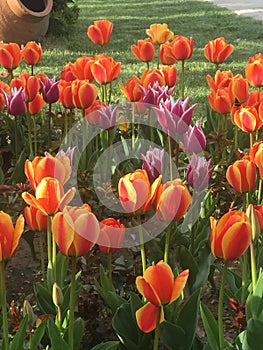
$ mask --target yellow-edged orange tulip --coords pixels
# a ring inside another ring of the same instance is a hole
[[[220,37],[215,39],[208,42],[204,49],[204,55],[207,59],[210,62],[218,64],[224,62],[232,53],[235,47],[231,44],[227,44],[226,40],[224,37]]]
[[[43,214],[40,210],[34,207],[30,206],[26,206],[24,210],[24,214],[28,228],[32,231],[46,231],[47,229],[47,216]]]
[[[63,211],[58,213],[53,217],[52,222],[52,230],[53,236],[56,242],[61,253],[66,256],[73,256],[77,257],[86,255],[90,251],[97,241],[99,234],[100,229],[99,227],[99,223],[95,215],[85,205],[81,207],[76,207],[66,206]]]
[[[211,248],[212,252],[215,257],[220,258],[231,261],[236,259],[243,255],[249,246],[251,242],[252,236],[252,231],[250,222],[248,216],[244,212],[233,210],[223,215],[218,221],[212,217],[210,218],[211,226],[211,233],[210,238]]]
[[[259,141],[259,142],[254,143],[250,150],[249,155],[251,159],[256,165],[258,167],[261,179],[263,179],[263,141]]]
[[[206,78],[208,85],[213,91],[217,91],[219,89],[229,87],[233,78],[233,73],[230,71],[223,71],[217,70],[215,74],[215,78],[214,79],[209,75],[206,76]]]
[[[3,89],[9,96],[10,94],[10,86],[2,81],[0,81],[0,110],[4,108],[6,105],[6,100],[4,95],[2,91]]]
[[[111,35],[113,28],[113,24],[111,21],[107,20],[103,19],[105,20],[100,20],[94,21],[93,25],[88,26],[87,34],[90,39],[94,44],[101,45],[101,46],[106,44],[110,42]]]
[[[87,80],[79,80],[77,79],[73,81],[71,86],[72,90],[72,95],[73,103],[76,108],[85,109],[91,106],[95,101],[97,97],[98,93],[98,88]]]
[[[154,43],[159,45],[164,43],[172,39],[173,35],[173,32],[170,30],[169,29],[167,24],[165,23],[162,24],[156,23],[152,24],[151,24],[149,29],[146,30],[146,34],[151,38]]]
[[[229,166],[227,170],[226,175],[227,180],[230,184],[235,190],[235,191],[240,193],[247,192],[251,192],[255,189],[257,178],[257,174],[256,167],[255,163],[248,158],[243,158],[241,159],[236,161],[231,165]]]
[[[247,105],[248,104],[244,104],[239,107],[236,107],[231,115],[232,122],[242,130],[242,131],[247,132],[252,132],[258,130],[263,124],[263,114],[261,117],[258,112],[258,111],[255,107]]]
[[[164,76],[165,80],[165,84],[169,87],[171,87],[175,86],[177,79],[177,71],[175,67],[171,66],[165,66],[164,68],[163,66],[161,70]]]
[[[263,57],[262,53],[258,53],[252,57],[250,57],[247,66],[246,64],[245,72],[246,78],[250,85],[254,86],[255,87],[262,87],[263,85]]]
[[[176,58],[173,53],[173,47],[171,42],[167,42],[165,43],[160,45],[159,55],[160,61],[163,65],[173,65],[175,62],[176,64]]]
[[[140,79],[144,88],[147,89],[149,85],[153,86],[153,85],[156,81],[158,82],[160,86],[162,86],[166,85],[166,83],[164,75],[161,70],[155,69],[146,69],[142,74]]]
[[[43,108],[45,104],[45,102],[41,94],[37,94],[34,99],[29,102],[28,103],[28,111],[31,115],[38,114]]]
[[[106,54],[96,55],[94,62],[93,61],[90,68],[93,76],[97,83],[102,84],[106,84],[111,82],[117,79],[120,73],[121,66],[121,62],[115,62],[113,58],[106,55]]]
[[[21,52],[22,56],[27,64],[30,65],[38,65],[41,60],[43,53],[42,48],[40,43],[37,43],[33,41],[29,41],[29,43],[28,41],[24,47],[23,46]]]
[[[248,98],[248,83],[246,79],[240,74],[236,74],[238,75],[234,76],[230,84],[232,93],[235,100],[237,102],[241,104],[246,102]]]
[[[136,278],[136,286],[140,294],[144,296],[148,301],[143,307],[136,311],[136,318],[139,328],[146,333],[150,332],[156,328],[157,317],[159,309],[161,307],[160,316],[160,323],[164,322],[164,315],[163,306],[167,305],[172,303],[180,297],[187,282],[189,270],[182,271],[175,279],[171,267],[163,261],[159,261],[156,265],[151,266],[146,269],[143,275]]]
[[[89,80],[89,82],[93,82],[94,78],[91,71],[91,66],[94,61],[94,57],[86,56],[79,56],[74,63],[69,64],[66,68],[68,67],[68,68],[72,73],[75,78],[82,80]],[[66,75],[69,75],[69,72],[67,72]],[[75,79],[71,79],[69,80],[73,80]]]
[[[128,79],[125,86],[121,83],[120,86],[120,88],[122,92],[128,101],[133,102],[137,102],[142,100],[142,90],[140,87],[142,84],[141,80],[136,76],[134,75],[132,78]]]
[[[229,87],[225,87],[227,88],[222,88],[215,91],[210,92],[208,96],[209,103],[212,109],[218,113],[223,114],[229,113],[234,103],[234,99],[231,91]]]
[[[153,60],[155,53],[155,49],[153,41],[149,38],[142,40],[138,40],[137,45],[133,44],[132,46],[131,44],[131,50],[132,52],[140,61],[145,62],[149,62]]]
[[[65,108],[69,108],[71,109],[75,108],[74,102],[73,101],[73,97],[72,84],[74,80],[72,81],[67,81],[61,80],[59,84],[59,100]]]

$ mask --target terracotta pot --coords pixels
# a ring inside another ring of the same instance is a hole
[[[0,0],[0,40],[6,42],[16,42],[19,44],[23,44],[29,41],[38,41],[46,34],[49,22],[49,15],[52,9],[53,4],[53,0]]]

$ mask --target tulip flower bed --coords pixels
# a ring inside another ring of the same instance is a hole
[[[173,349],[256,349],[261,339],[263,301],[262,248],[263,208],[262,203],[263,153],[262,129],[263,123],[263,55],[259,52],[248,57],[245,65],[236,73],[221,68],[232,55],[235,47],[222,36],[208,40],[203,49],[204,60],[211,66],[213,73],[205,75],[208,91],[205,116],[197,116],[198,101],[187,93],[187,66],[194,53],[194,38],[175,34],[167,23],[153,23],[145,29],[147,37],[131,44],[131,55],[146,68],[139,74],[134,74],[119,82],[124,64],[107,53],[107,45],[114,40],[113,22],[105,19],[96,21],[87,28],[87,35],[94,48],[95,55],[82,55],[64,65],[57,78],[38,71],[45,53],[39,43],[29,42],[21,47],[14,43],[0,43],[0,64],[3,71],[0,87],[1,153],[0,185],[1,201],[0,222],[1,350],[28,349],[76,350],[81,349]],[[11,301],[7,272],[23,237],[31,244],[32,256],[36,255],[38,273],[29,289],[31,295],[16,297],[13,288]],[[91,328],[97,311],[103,322],[110,319],[111,331],[95,343]],[[207,287],[219,292],[216,312],[205,297]],[[226,310],[231,323],[232,335],[228,335],[224,320]]]

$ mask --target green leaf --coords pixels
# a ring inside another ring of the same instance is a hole
[[[85,328],[85,322],[82,318],[78,317],[74,322],[74,350],[79,350],[81,345],[81,343],[83,336]],[[67,339],[68,339],[68,327],[67,330],[65,333],[64,338]]]
[[[162,343],[167,347],[172,350],[177,350],[182,349],[181,345],[183,341],[183,340],[186,336],[184,331],[181,327],[176,324],[171,323],[166,321],[165,321],[161,323],[160,328],[160,338]]]
[[[263,273],[261,273],[259,277],[256,285],[255,292],[250,294],[247,300],[246,310],[247,318],[248,319],[253,318],[253,319],[261,321],[263,324]]]
[[[40,324],[35,331],[32,337],[31,341],[30,350],[38,350],[38,347],[45,333],[46,329],[46,322],[41,322]]]
[[[92,348],[91,350],[116,350],[118,349],[119,341],[110,341],[108,342],[99,344]]]
[[[51,346],[52,350],[62,350],[60,349],[66,350],[70,350],[68,345],[62,337],[62,336],[60,333],[53,320],[49,319],[48,322],[48,334],[51,342]]]
[[[41,313],[46,314],[51,314],[55,315],[56,313],[55,307],[53,303],[51,295],[47,288],[44,287],[40,282],[36,282],[34,285],[34,291],[37,301],[37,303]]]
[[[251,319],[247,321],[247,329],[246,340],[248,347],[247,349],[252,350],[259,349],[259,344],[263,344],[263,331],[262,333],[263,327],[263,323],[257,320]]]
[[[13,170],[11,180],[13,185],[14,185],[21,182],[25,182],[26,178],[24,170],[24,166],[26,159],[25,150],[23,150],[18,159]]]
[[[60,253],[60,251],[59,251],[56,258],[57,281],[56,281],[60,287],[61,288],[63,288],[65,281],[67,275],[69,262],[69,258]]]
[[[191,291],[199,270],[197,263],[195,259],[189,251],[185,246],[180,246],[178,250],[178,254],[180,261],[181,268],[183,269],[183,270],[188,268],[189,270],[188,284],[191,286]]]
[[[219,335],[218,326],[216,321],[212,313],[205,304],[201,303],[200,307],[202,319],[206,334],[208,338],[208,342],[212,350],[219,350]]]
[[[10,349],[11,350],[20,350],[24,349],[24,346],[23,346],[25,338],[26,338],[26,333],[28,321],[28,317],[26,315],[21,322],[19,326],[19,328],[11,344]]]

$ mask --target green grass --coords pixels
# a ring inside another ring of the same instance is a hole
[[[195,42],[194,52],[192,58],[186,62],[186,95],[190,95],[192,103],[196,102],[200,103],[196,113],[204,114],[208,90],[206,82],[206,74],[214,75],[214,66],[205,59],[203,53],[203,48],[208,41],[220,36],[224,36],[228,42],[235,46],[234,53],[220,66],[220,70],[231,70],[235,73],[244,74],[244,69],[249,57],[261,51],[263,39],[262,22],[246,17],[241,17],[224,8],[220,8],[207,1],[175,0],[129,1],[117,0],[113,1],[105,0],[77,0],[80,11],[78,22],[71,30],[66,37],[60,37],[48,35],[43,43],[44,54],[41,66],[37,69],[51,75],[58,75],[66,62],[75,60],[79,55],[95,55],[98,49],[86,36],[87,28],[94,20],[105,18],[113,21],[114,27],[110,44],[105,48],[106,52],[117,60],[122,62],[122,68],[119,80],[115,82],[116,96],[116,102],[121,96],[118,87],[119,82],[124,82],[134,74],[139,74],[145,69],[145,65],[137,61],[130,51],[130,45],[147,36],[145,30],[153,23],[168,23],[170,29],[176,34],[193,37]],[[176,65],[179,77],[181,65],[179,61]],[[175,93],[179,95],[179,88],[180,80]],[[200,114],[200,118],[206,117]],[[155,63],[152,68],[156,67]]]

